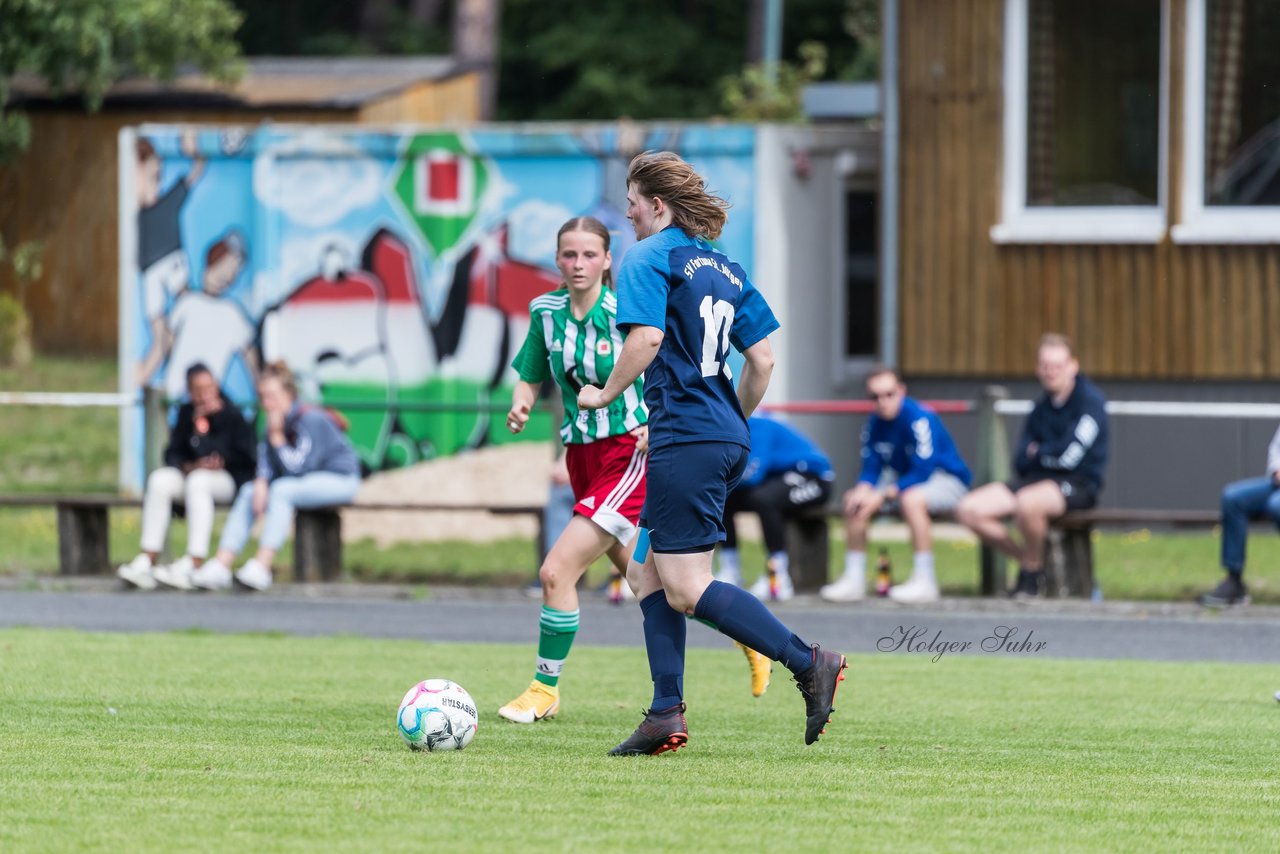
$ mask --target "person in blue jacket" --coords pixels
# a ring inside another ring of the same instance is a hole
[[[794,592],[789,570],[785,538],[785,518],[803,509],[822,505],[830,498],[835,473],[828,458],[809,438],[794,428],[769,417],[754,416],[747,419],[751,445],[745,470],[740,483],[727,496],[723,523],[726,537],[719,554],[718,581],[741,585],[742,577],[734,513],[753,512],[759,516],[767,555],[766,571],[760,575],[750,591],[759,599],[790,600]]]
[[[913,549],[913,569],[909,580],[890,589],[889,597],[902,602],[928,602],[939,600],[932,547],[932,515],[953,511],[971,483],[971,474],[939,416],[907,395],[907,389],[896,369],[876,365],[866,379],[866,389],[875,408],[862,434],[862,470],[856,486],[844,494],[843,505],[846,533],[845,572],[840,579],[822,588],[820,595],[829,601],[846,602],[863,600],[866,589],[866,553],[870,521],[887,503],[895,502],[909,530]]]
[[[266,590],[273,584],[271,562],[288,537],[295,509],[349,504],[355,497],[361,482],[360,463],[355,451],[333,413],[318,407],[299,405],[296,380],[285,362],[277,361],[264,368],[257,385],[267,433],[259,445],[255,478],[241,487],[228,515],[216,556],[193,573],[191,579],[195,587],[210,589],[228,588],[232,582],[231,563],[246,544],[255,518],[264,517],[257,553],[234,573],[234,579],[249,589]]]
[[[1018,580],[1008,595],[1026,600],[1043,595],[1043,553],[1049,522],[1071,510],[1093,508],[1102,489],[1109,444],[1109,423],[1104,396],[1081,372],[1068,338],[1051,332],[1042,337],[1038,349],[1036,373],[1044,392],[1037,400],[1022,429],[1013,460],[1016,477],[1009,483],[990,483],[968,494],[957,507],[957,517],[984,541],[1019,562]],[[1013,516],[1022,541],[1015,540],[1004,521]]]

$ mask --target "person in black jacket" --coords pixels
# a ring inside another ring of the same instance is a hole
[[[957,505],[956,516],[985,542],[1019,561],[1019,579],[1009,595],[1021,599],[1038,597],[1043,591],[1043,553],[1049,521],[1071,510],[1094,507],[1102,488],[1109,443],[1109,430],[1105,399],[1096,387],[1079,373],[1079,364],[1065,335],[1045,334],[1038,348],[1037,376],[1044,390],[1025,422],[1013,460],[1016,478],[1009,483],[990,483],[970,493]],[[1023,542],[1013,539],[1003,520],[1012,516]]]
[[[212,533],[215,502],[231,502],[240,486],[253,479],[256,457],[256,436],[252,426],[222,392],[207,365],[195,364],[185,373],[190,401],[181,406],[164,455],[164,466],[150,473],[144,495],[141,554],[118,568],[118,576],[128,584],[143,589],[153,589],[160,583],[181,589],[192,589],[190,576],[208,554]],[[175,501],[183,502],[188,523],[188,540],[186,553],[168,566],[156,564],[163,548]]]

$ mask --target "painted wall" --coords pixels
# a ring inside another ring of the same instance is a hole
[[[185,370],[199,361],[209,365],[234,401],[253,402],[255,373],[264,362],[283,358],[301,378],[304,397],[342,410],[365,466],[377,470],[470,448],[514,440],[501,424],[515,377],[509,365],[528,328],[527,302],[559,284],[553,263],[555,232],[571,216],[590,213],[611,228],[615,266],[635,239],[625,216],[625,169],[635,152],[661,148],[680,151],[734,207],[720,247],[750,270],[754,255],[756,129],[742,126],[497,126],[469,131],[371,132],[357,129],[277,126],[256,129],[144,126],[120,133],[120,355],[122,392],[135,393],[144,385],[163,389],[171,399],[183,395]],[[141,412],[122,414],[121,488],[137,491],[143,479]],[[552,428],[545,415],[520,440],[548,438]]]

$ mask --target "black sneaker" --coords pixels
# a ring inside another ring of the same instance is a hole
[[[816,644],[812,645],[814,663],[811,668],[793,676],[805,700],[807,720],[805,734],[805,745],[813,744],[825,730],[825,725],[829,723],[839,682],[845,679],[844,671],[847,666],[846,657],[836,652],[824,651]]]
[[[683,714],[687,706],[683,703],[661,712],[646,709],[644,720],[631,736],[608,752],[612,756],[657,755],[667,751],[676,751],[688,742],[687,725]]]
[[[1249,604],[1250,600],[1247,588],[1240,577],[1229,573],[1222,582],[1210,592],[1201,595],[1198,600],[1201,605],[1208,607],[1218,607],[1241,606]]]
[[[1043,584],[1044,580],[1042,571],[1030,571],[1020,567],[1015,586],[1007,592],[1010,598],[1025,601],[1040,598],[1043,592]]]

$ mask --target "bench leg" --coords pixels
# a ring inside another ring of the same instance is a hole
[[[982,595],[987,596],[1001,597],[1005,595],[1007,590],[1007,559],[1001,551],[985,544],[980,545],[979,553],[980,559],[980,586]]]
[[[1047,534],[1045,549],[1044,564],[1047,597],[1091,598],[1093,589],[1092,529],[1087,527],[1064,529],[1050,528]]]
[[[92,506],[61,504],[56,506],[59,543],[60,572],[64,575],[104,574],[110,571],[108,514],[106,506]]]
[[[340,579],[342,570],[341,516],[337,510],[327,509],[298,510],[295,520],[294,570],[294,581],[335,581]]]
[[[814,593],[828,582],[829,562],[829,527],[825,517],[789,519],[787,523],[787,543],[789,570],[796,592]]]

